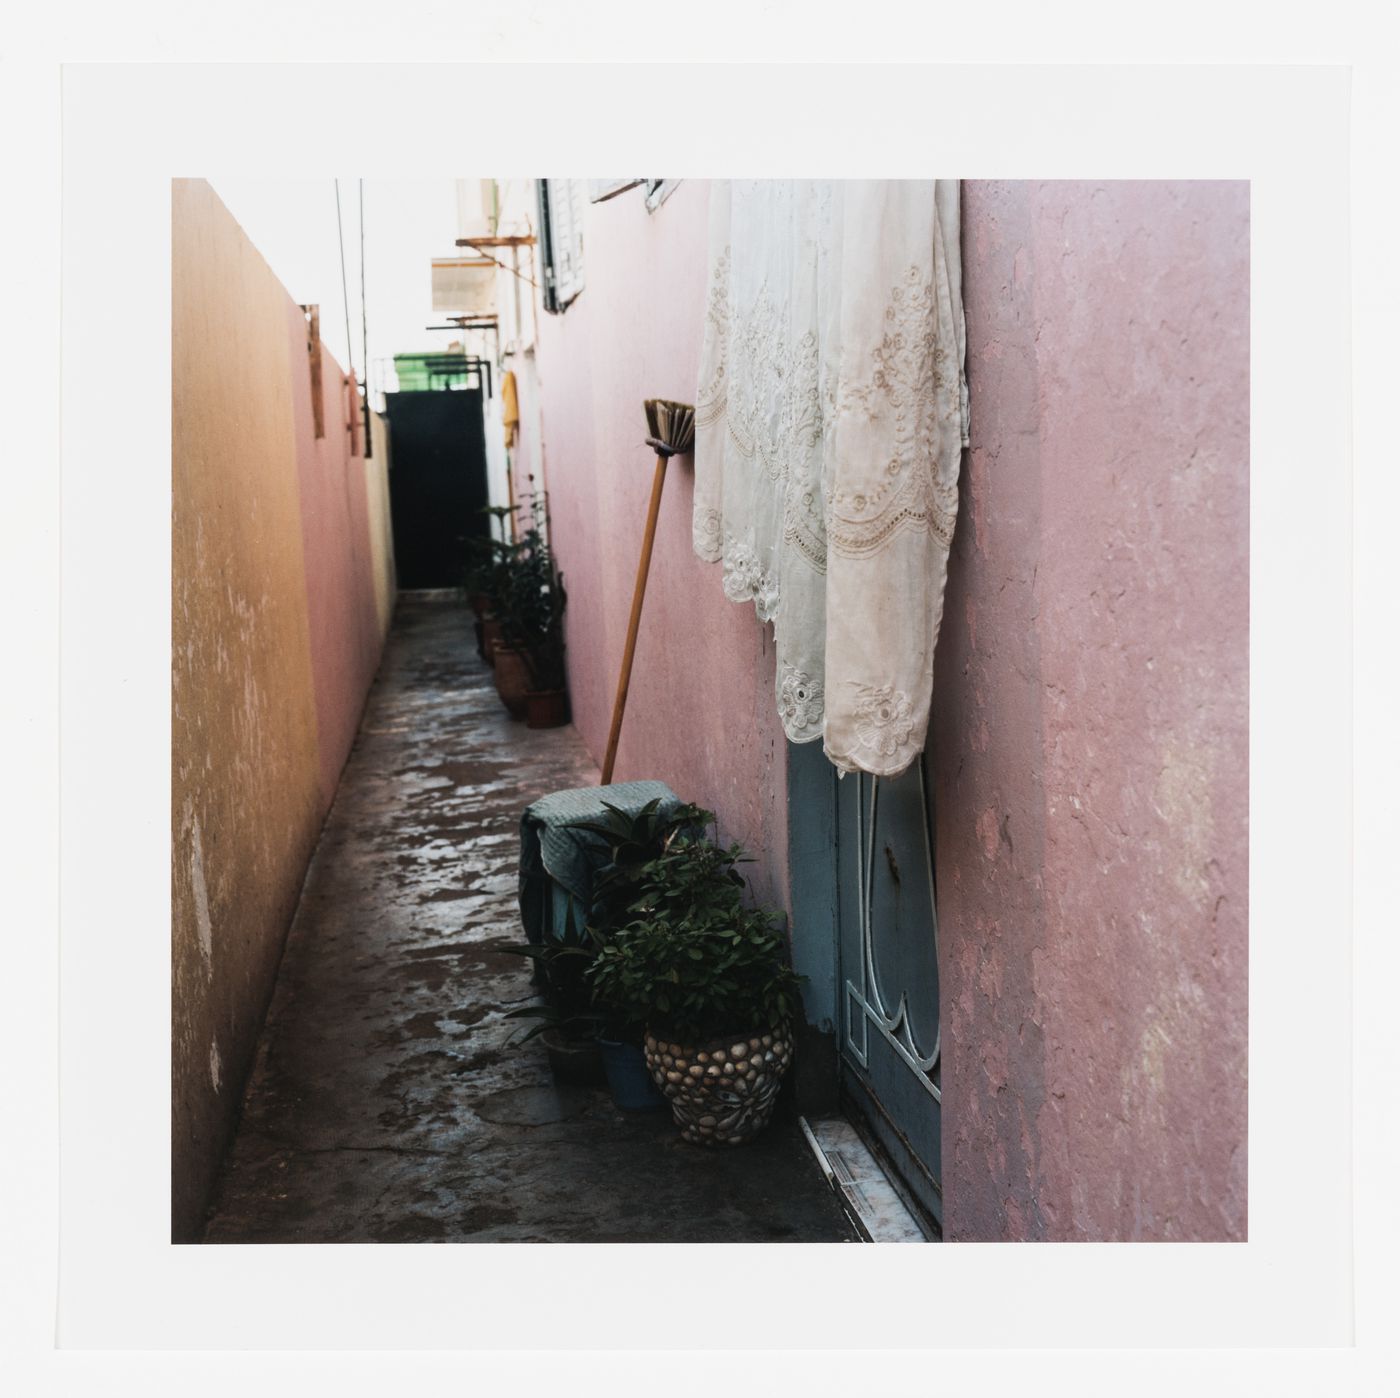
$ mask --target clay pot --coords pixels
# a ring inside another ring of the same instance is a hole
[[[482,619],[482,631],[481,635],[482,657],[488,665],[494,663],[494,654],[496,646],[500,643],[503,633],[503,624],[498,620],[489,616]]]
[[[537,729],[553,728],[566,725],[569,720],[569,707],[567,690],[530,691],[526,693],[526,720],[528,728]]]
[[[570,1039],[556,1028],[549,1028],[540,1036],[545,1046],[553,1074],[558,1081],[583,1086],[602,1085],[606,1080],[601,1052],[596,1038]]]
[[[502,702],[511,716],[518,719],[526,715],[526,695],[529,689],[529,676],[524,657],[518,650],[498,642],[493,649],[493,661],[496,689]]]
[[[673,1119],[680,1128],[683,1139],[706,1147],[741,1145],[757,1134],[771,1118],[781,1081],[791,1061],[792,1047],[787,1028],[745,1035],[733,1035],[696,1045],[681,1045],[646,1032],[644,1043],[645,1060],[653,1081],[672,1106]]]
[[[468,601],[470,606],[478,619],[484,619],[490,610],[492,600],[490,594],[479,592],[468,593]]]

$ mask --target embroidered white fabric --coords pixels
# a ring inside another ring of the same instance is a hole
[[[907,769],[924,745],[967,417],[957,181],[737,181],[712,184],[708,304],[697,399],[693,539],[698,556],[722,563],[724,592],[734,601],[752,600],[760,619],[774,623],[777,654],[777,703],[786,735],[796,743],[823,739],[826,754],[840,770],[892,775]]]

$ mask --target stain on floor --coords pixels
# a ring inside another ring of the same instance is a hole
[[[215,1192],[204,1236],[207,1242],[676,1242],[853,1241],[854,1233],[818,1169],[786,1102],[767,1131],[744,1149],[714,1154],[680,1141],[666,1113],[624,1114],[603,1090],[555,1084],[539,1041],[512,1048],[521,1023],[502,1016],[533,999],[527,962],[502,950],[520,939],[515,880],[520,813],[538,795],[597,782],[597,770],[573,728],[537,732],[507,718],[473,646],[470,614],[456,603],[401,598],[380,672],[311,866],[288,941],[235,1140]]]

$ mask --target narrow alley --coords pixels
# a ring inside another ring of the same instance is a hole
[[[523,1030],[504,1014],[531,1000],[528,962],[503,949],[521,940],[517,900],[518,823],[525,805],[547,792],[597,783],[598,774],[573,727],[538,732],[506,717],[472,644],[470,612],[443,595],[403,593],[367,709],[305,880],[234,1141],[214,1195],[204,1236],[208,1242],[730,1242],[854,1240],[854,1233],[807,1148],[795,1113],[783,1103],[771,1127],[741,1153],[705,1151],[681,1141],[667,1112],[625,1113],[603,1089],[555,1084],[541,1043],[510,1044]]]

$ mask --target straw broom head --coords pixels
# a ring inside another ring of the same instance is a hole
[[[644,402],[649,434],[647,440],[659,454],[666,456],[681,454],[690,450],[694,441],[695,411],[693,406],[660,399],[651,399]]]

